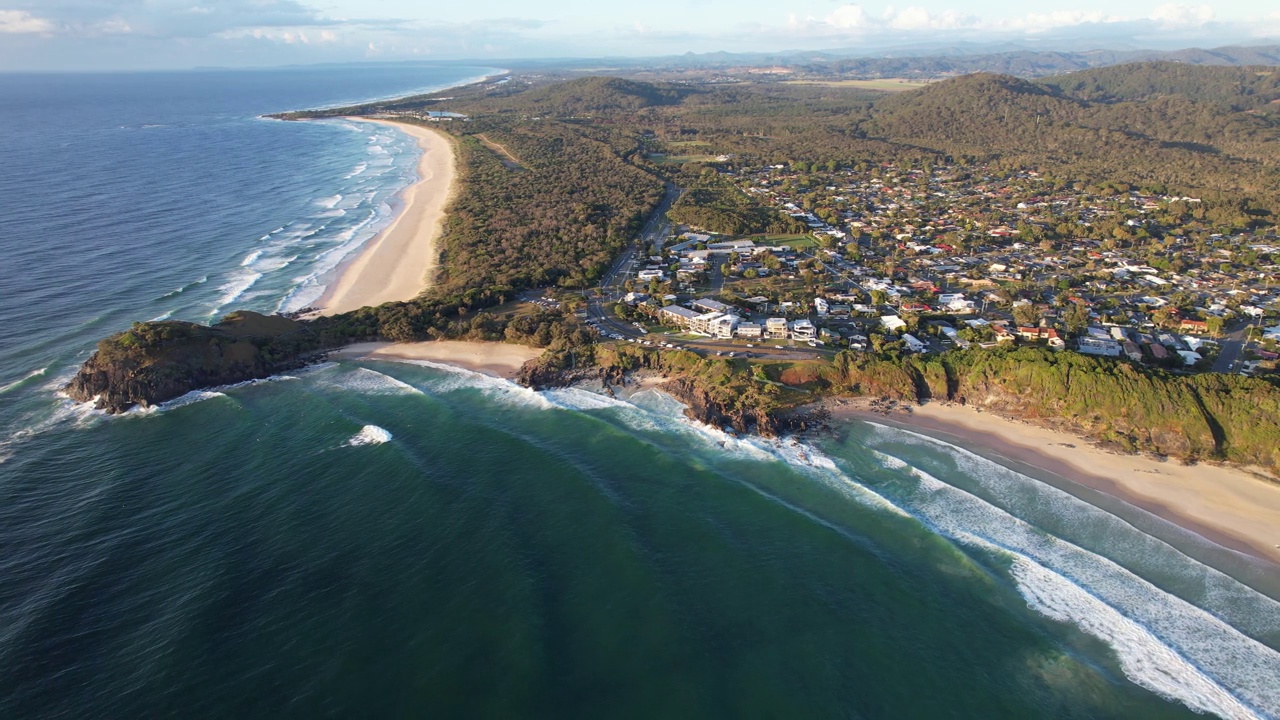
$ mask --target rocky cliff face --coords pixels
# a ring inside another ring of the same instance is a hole
[[[661,389],[667,392],[688,406],[685,414],[690,418],[718,428],[729,427],[740,433],[756,433],[764,437],[775,437],[784,429],[774,416],[756,407],[730,407],[715,398],[710,391],[691,378],[677,378],[662,385]]]
[[[129,330],[105,339],[64,390],[74,400],[94,403],[96,407],[111,413],[121,413],[137,405],[147,407],[170,400],[197,389],[258,379],[305,365],[315,357],[317,343],[304,324],[280,317],[238,311],[211,328],[183,322],[139,323]]]
[[[80,402],[93,402],[96,407],[113,414],[124,412],[137,405],[145,408],[174,399],[194,390],[264,378],[306,364],[298,358],[288,362],[267,363],[258,358],[248,362],[221,362],[197,365],[171,362],[143,364],[136,362],[104,359],[101,353],[95,353],[81,368],[64,390],[71,398]]]

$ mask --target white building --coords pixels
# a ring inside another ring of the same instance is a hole
[[[660,318],[665,323],[675,325],[686,328],[690,327],[699,314],[686,308],[675,305],[671,305],[660,309]]]
[[[733,337],[735,329],[738,325],[740,319],[736,316],[728,314],[723,314],[708,323],[708,328],[709,334],[718,339],[729,339]]]
[[[643,281],[647,281],[655,279],[661,281],[665,281],[665,272],[662,270],[656,270],[646,269],[638,272],[637,275],[638,280]]]
[[[758,339],[762,337],[763,329],[759,324],[751,323],[740,323],[736,328],[735,333],[738,337],[750,339]]]
[[[880,322],[883,327],[890,332],[897,332],[907,327],[907,324],[898,316],[890,315],[880,316]]]
[[[1090,337],[1084,337],[1079,340],[1078,345],[1078,351],[1082,353],[1087,354],[1109,357],[1119,357],[1122,351],[1122,346],[1113,340]]]
[[[902,340],[907,344],[907,349],[911,352],[918,353],[922,352],[927,348],[926,344],[914,336],[908,333],[902,335]]]
[[[785,318],[767,318],[765,326],[765,336],[769,339],[787,339],[788,335],[788,325]]]
[[[691,301],[690,305],[693,309],[711,313],[728,313],[732,308],[730,306],[710,298],[704,298]]]
[[[814,300],[815,311],[820,316],[825,316],[829,314],[830,310],[830,305],[826,299],[819,297],[815,297]]]
[[[791,323],[790,330],[792,337],[798,340],[811,340],[816,338],[817,330],[810,320],[806,319],[801,319]]]

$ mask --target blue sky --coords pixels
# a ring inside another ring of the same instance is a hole
[[[993,0],[925,0],[895,4],[848,3],[829,0],[651,0],[639,3],[614,3],[597,0],[426,2],[419,0],[0,0],[0,70],[179,68],[198,66],[262,66],[327,62],[661,55],[687,52],[872,48],[947,42],[1015,43],[1033,48],[1076,49],[1087,47],[1176,47],[1271,43],[1280,37],[1280,6],[1251,0],[1222,0],[1212,3],[1068,1],[1060,5]]]

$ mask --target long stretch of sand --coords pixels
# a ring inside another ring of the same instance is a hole
[[[339,268],[339,275],[315,304],[321,314],[330,315],[391,301],[412,300],[429,285],[439,257],[437,244],[454,176],[454,157],[451,141],[444,133],[418,125],[363,118],[350,119],[392,126],[413,136],[423,152],[417,168],[419,180],[404,190],[400,197],[401,211],[388,227],[367,243],[356,256]]]
[[[460,367],[496,377],[513,378],[525,362],[540,355],[541,350],[524,346],[494,342],[454,341],[441,340],[411,343],[363,343],[347,346],[331,355],[335,357],[399,360],[426,360]]]
[[[968,407],[932,403],[912,408],[910,413],[875,414],[862,410],[834,413],[838,417],[845,414],[868,420],[918,428],[962,447],[978,448],[1051,473],[1122,500],[1161,517],[1222,546],[1280,564],[1280,485],[1242,470],[1207,464],[1187,465],[1144,456],[1116,454],[1090,444],[1080,437],[1004,418]]]

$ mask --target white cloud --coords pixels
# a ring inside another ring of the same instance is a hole
[[[1214,20],[1214,11],[1210,6],[1204,5],[1195,6],[1170,4],[1158,6],[1149,19],[1157,21],[1166,26],[1184,27],[1189,26],[1202,26]]]
[[[0,10],[0,33],[17,34],[45,34],[52,33],[55,29],[54,24],[47,19],[36,17],[25,11],[17,10]]]
[[[873,22],[867,15],[861,5],[846,4],[840,7],[827,16],[825,22],[835,28],[844,29],[864,28],[870,26]],[[791,19],[794,24],[795,20],[794,14]]]
[[[1074,27],[1079,25],[1124,22],[1123,18],[1108,15],[1100,11],[1058,10],[1047,13],[1031,13],[1026,16],[996,23],[995,27],[1002,29],[1018,30],[1035,33],[1064,28]]]
[[[952,10],[934,14],[923,8],[917,7],[908,7],[898,12],[891,6],[885,10],[885,24],[891,28],[901,30],[952,29],[977,27],[981,24],[978,18]]]

